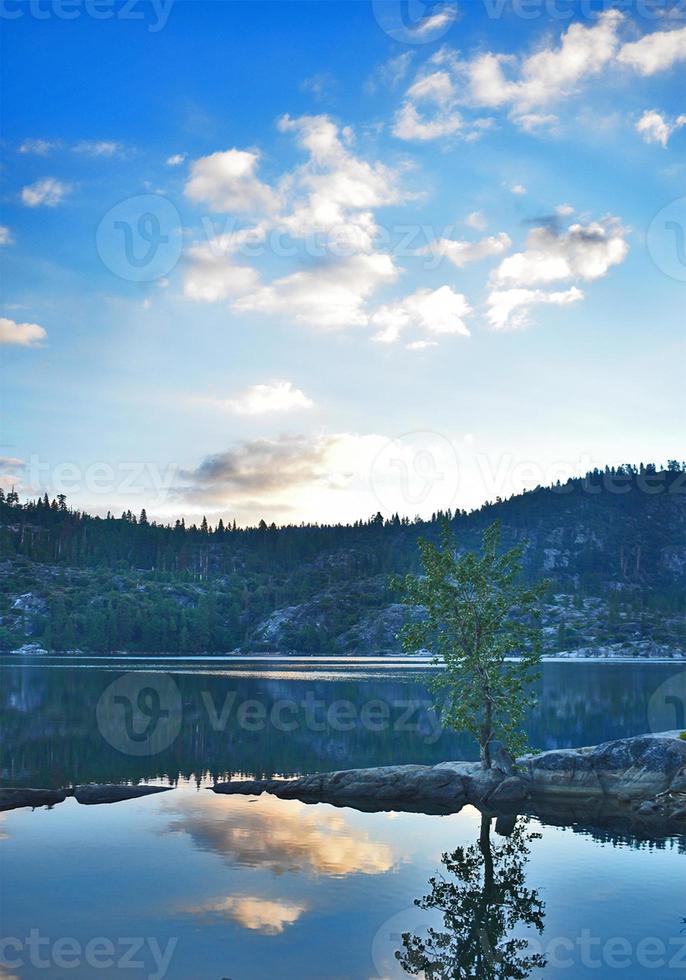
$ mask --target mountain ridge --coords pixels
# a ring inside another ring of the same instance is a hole
[[[0,497],[0,650],[13,650],[29,642],[54,651],[203,653],[280,651],[308,654],[398,652],[397,633],[406,616],[419,613],[403,607],[388,582],[391,574],[419,571],[417,538],[436,538],[441,520],[450,520],[460,548],[477,548],[482,530],[496,519],[501,522],[504,548],[526,539],[525,576],[551,580],[543,611],[546,653],[607,648],[616,653],[666,655],[686,650],[686,464],[671,461],[664,469],[650,464],[593,470],[587,476],[486,504],[472,513],[437,513],[428,521],[378,515],[351,525],[260,526],[251,528],[168,525],[149,523],[145,515],[99,518],[68,509],[65,499],[20,502],[15,492]]]

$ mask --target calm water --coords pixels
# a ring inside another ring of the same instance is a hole
[[[450,817],[394,813],[371,814],[277,799],[216,796],[207,789],[215,776],[283,774],[388,763],[429,762],[471,755],[468,740],[440,732],[424,684],[427,675],[415,664],[276,662],[85,662],[0,661],[1,776],[3,785],[57,786],[82,782],[158,781],[176,786],[169,794],[90,808],[69,800],[53,808],[0,813],[3,948],[0,977],[164,977],[197,980],[298,978],[302,980],[367,980],[418,975],[450,977],[677,977],[686,975],[686,837],[642,841],[590,826],[552,827],[533,820],[487,825],[471,806]],[[684,727],[685,671],[675,664],[551,663],[544,666],[539,705],[530,723],[530,742],[541,748],[585,744],[660,728]]]

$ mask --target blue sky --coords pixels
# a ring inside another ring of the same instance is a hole
[[[100,513],[145,507],[156,517],[291,521],[356,519],[377,511],[427,514],[439,507],[467,507],[601,464],[683,456],[684,289],[686,138],[686,15],[678,4],[595,4],[527,3],[257,2],[26,4],[3,3],[2,254],[0,480],[27,493],[65,491],[73,504]]]

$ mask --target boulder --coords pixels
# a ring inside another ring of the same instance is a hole
[[[448,771],[460,778],[464,787],[467,802],[478,804],[486,800],[500,784],[503,780],[503,773],[498,769],[484,769],[480,763],[448,762],[438,764],[435,769],[441,771]]]
[[[530,788],[528,783],[523,779],[515,775],[507,778],[500,783],[489,795],[487,801],[490,804],[497,804],[522,802],[529,798],[530,794]]]
[[[67,794],[63,789],[58,790],[35,788],[0,788],[0,811],[9,810],[22,807],[50,806],[64,801]]]
[[[143,797],[149,795],[168,791],[171,787],[163,786],[102,784],[77,785],[72,793],[79,803],[85,805],[92,805],[113,803]]]
[[[557,793],[572,796],[609,796],[624,800],[651,798],[665,791],[686,767],[686,742],[678,737],[678,733],[660,733],[616,740],[588,748],[551,751],[520,760],[536,794]]]
[[[634,738],[623,739],[603,744],[589,751],[588,755],[605,793],[609,795],[616,795],[621,792],[634,798],[646,798],[658,795],[668,789],[674,778],[686,765],[686,741],[675,738],[669,739],[659,736],[647,735]]]
[[[528,760],[521,760],[527,764],[526,774],[534,794],[561,793],[572,796],[604,795],[602,786],[593,765],[592,759],[575,750],[556,750],[543,753]]]

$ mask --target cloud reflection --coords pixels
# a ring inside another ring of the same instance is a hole
[[[253,802],[241,797],[219,797],[208,793],[201,797],[179,795],[172,805],[175,815],[169,825],[168,832],[187,833],[200,849],[213,851],[232,863],[244,866],[265,868],[277,874],[302,871],[334,877],[356,874],[380,874],[388,871],[397,863],[392,848],[387,842],[371,840],[366,831],[350,826],[342,812],[323,807],[311,807],[298,801],[284,801],[266,795]]]
[[[264,935],[277,935],[282,933],[286,927],[293,925],[308,908],[306,904],[299,904],[282,900],[265,899],[254,896],[228,896],[228,897],[184,909],[186,913],[212,921],[230,919],[247,929],[259,932]]]

